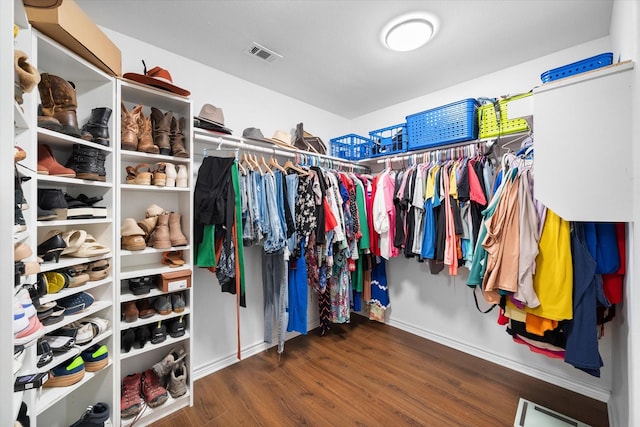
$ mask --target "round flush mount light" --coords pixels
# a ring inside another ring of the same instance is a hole
[[[384,46],[394,51],[405,52],[414,50],[424,45],[433,38],[437,31],[437,19],[432,15],[425,13],[413,13],[400,16],[389,22],[383,29],[381,36],[381,40]]]

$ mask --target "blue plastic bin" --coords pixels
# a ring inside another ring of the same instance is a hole
[[[406,123],[401,124],[380,129],[369,132],[372,144],[371,151],[371,157],[377,157],[405,152],[408,150],[408,136]]]
[[[541,74],[541,79],[543,83],[557,80],[575,75],[589,71],[606,66],[611,65],[613,58],[613,53],[607,52],[560,67],[547,71]]]
[[[349,134],[346,135],[330,139],[331,155],[337,157],[347,160],[352,160],[350,161],[365,159],[371,157],[371,153],[372,143],[370,139],[356,134]]]
[[[478,131],[477,113],[478,103],[475,99],[470,98],[407,116],[408,144],[408,150],[414,150],[432,147],[457,142],[477,139]]]

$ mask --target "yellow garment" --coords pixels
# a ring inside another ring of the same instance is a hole
[[[527,312],[526,321],[526,332],[534,334],[541,336],[543,336],[546,331],[555,329],[558,325],[558,320],[552,320],[537,316]]]
[[[527,312],[552,320],[567,320],[572,319],[572,306],[573,274],[570,244],[570,224],[549,209],[547,209],[546,217],[539,244],[539,252],[536,258],[536,270],[533,280],[533,285],[540,302],[540,306],[533,308],[526,307]]]
[[[435,194],[435,178],[436,172],[440,169],[440,165],[436,165],[429,170],[427,178],[427,183],[425,189],[425,200],[430,199],[428,198],[433,198]]]
[[[458,162],[456,161],[450,171],[449,178],[450,183],[449,186],[449,195],[453,196],[456,201],[458,198],[456,172],[456,171],[458,167]]]
[[[513,304],[508,298],[507,303],[505,309],[504,315],[509,318],[515,321],[522,322],[522,323],[526,322],[527,313],[522,309],[520,309]]]

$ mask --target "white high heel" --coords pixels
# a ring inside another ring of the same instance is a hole
[[[187,167],[184,165],[178,165],[176,184],[176,187],[180,187],[184,188],[188,187],[188,176]]]
[[[165,186],[168,187],[175,187],[176,185],[177,172],[174,164],[172,163],[166,163],[165,171],[166,175],[166,181]]]

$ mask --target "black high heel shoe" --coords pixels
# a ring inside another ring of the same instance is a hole
[[[38,256],[42,257],[45,262],[50,261],[55,259],[55,262],[58,263],[60,256],[62,252],[67,246],[60,234],[55,234],[55,235],[46,240],[40,244],[37,248],[37,252]]]

